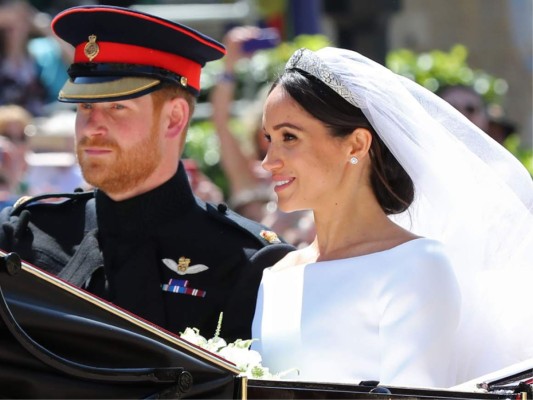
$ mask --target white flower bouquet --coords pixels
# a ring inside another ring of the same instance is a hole
[[[255,339],[244,340],[240,339],[228,344],[224,339],[219,336],[222,320],[222,314],[221,312],[215,334],[213,338],[207,339],[200,334],[199,329],[195,328],[186,328],[184,332],[180,333],[181,338],[199,347],[218,355],[223,358],[235,364],[243,376],[253,379],[278,379],[290,371],[274,374],[270,372],[268,368],[263,366],[261,355],[257,351],[249,349]]]

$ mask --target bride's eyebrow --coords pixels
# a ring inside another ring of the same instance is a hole
[[[290,128],[295,130],[302,131],[303,129],[299,126],[289,122],[283,122],[273,126],[274,131],[275,130],[278,130],[282,128]]]

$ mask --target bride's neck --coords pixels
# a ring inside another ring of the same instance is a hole
[[[319,216],[316,222],[316,230],[317,234],[314,241],[308,248],[305,254],[316,261],[323,261],[353,257],[367,254],[393,247],[398,244],[409,239],[411,234],[392,222],[381,209],[375,213],[369,210],[363,214],[349,218],[328,219],[327,223],[322,223]]]

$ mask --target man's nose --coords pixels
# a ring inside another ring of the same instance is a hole
[[[104,135],[106,131],[105,126],[103,122],[103,114],[101,110],[95,107],[90,110],[85,110],[82,116],[78,115],[78,127],[82,130],[83,135],[88,136],[99,136]]]

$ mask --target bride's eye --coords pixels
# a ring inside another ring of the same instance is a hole
[[[293,141],[297,139],[298,138],[294,135],[290,133],[284,133],[283,136],[283,140],[286,141]]]

